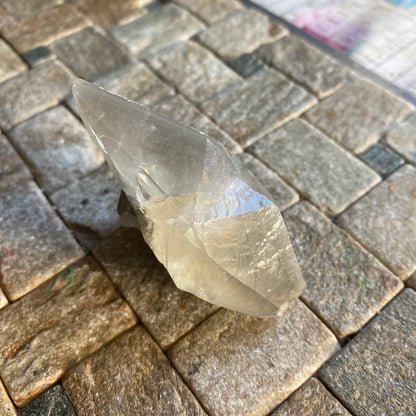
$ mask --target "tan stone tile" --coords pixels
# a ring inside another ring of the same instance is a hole
[[[406,281],[406,285],[411,288],[415,290],[416,290],[416,273],[413,274],[413,275],[409,277]]]
[[[0,310],[0,324],[3,334],[0,340],[0,375],[8,389],[13,400],[18,406],[22,406],[53,384],[71,367],[135,324],[137,319],[127,304],[117,295],[111,282],[96,264],[91,257],[87,257],[72,265],[26,296],[4,309]]]
[[[1,289],[0,290],[0,309],[4,307],[8,304],[8,301],[5,295]]]
[[[10,78],[11,78],[20,72],[24,71],[27,67],[16,53],[0,38],[0,60],[1,64],[0,69],[0,83],[5,81]]]
[[[7,31],[10,25],[14,25],[16,24],[16,20],[8,10],[4,7],[2,3],[0,3],[0,33],[3,33]],[[20,3],[18,2],[12,2],[15,3]]]
[[[30,178],[31,176],[29,170],[18,154],[16,152],[5,136],[0,133],[0,180],[9,176],[10,175],[21,178]]]
[[[2,4],[7,10],[10,13],[19,19],[23,17],[29,16],[33,14],[39,13],[47,9],[57,5],[62,4],[65,0],[21,0],[17,1],[13,0],[2,0]]]
[[[3,416],[17,416],[17,413],[3,385],[0,380],[0,414]]]

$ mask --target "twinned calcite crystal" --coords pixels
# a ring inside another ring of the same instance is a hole
[[[278,207],[252,174],[244,168],[240,161],[219,143],[205,134],[169,119],[145,107],[79,79],[74,85],[73,91],[81,116],[93,139],[103,151],[109,165],[119,179],[132,209],[137,216],[143,236],[159,260],[166,268],[178,287],[214,304],[256,316],[274,316],[288,302],[301,294],[304,284],[297,261]]]

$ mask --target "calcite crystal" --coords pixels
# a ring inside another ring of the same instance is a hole
[[[137,216],[145,240],[168,271],[178,287],[214,304],[252,315],[265,317],[277,315],[286,303],[299,295],[305,285],[279,209],[253,175],[243,167],[242,163],[219,143],[205,134],[169,119],[145,107],[79,79],[74,85],[73,92],[83,120],[92,138],[102,150],[110,167],[118,177],[133,211]]]

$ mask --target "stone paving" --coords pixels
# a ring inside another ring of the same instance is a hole
[[[415,415],[416,381],[416,111],[409,103],[362,77],[262,13],[236,0],[181,0],[160,2],[145,0],[0,0],[0,416],[175,415],[327,416]],[[258,178],[280,207],[307,285],[303,294],[276,318],[260,319],[219,308],[178,289],[136,230],[122,227],[116,210],[121,187],[90,140],[69,90],[75,77],[83,77],[215,137],[239,157]]]

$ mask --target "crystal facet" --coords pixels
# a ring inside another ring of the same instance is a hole
[[[178,287],[214,304],[256,316],[275,316],[287,302],[300,295],[304,285],[299,267],[279,210],[255,177],[244,167],[240,161],[219,143],[205,134],[169,119],[143,106],[111,93],[79,79],[74,85],[73,91],[81,116],[93,139],[103,151],[108,163],[119,179],[132,209],[137,216],[144,237],[158,259],[166,268]],[[130,216],[130,225],[134,217]]]

